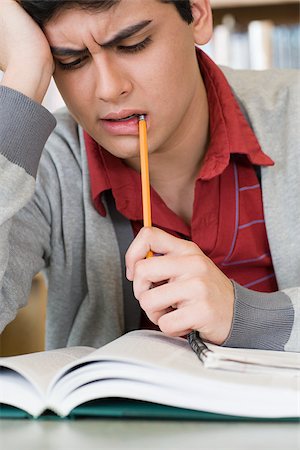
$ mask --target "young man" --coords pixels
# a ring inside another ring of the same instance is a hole
[[[300,215],[298,198],[300,165],[296,136],[297,104],[295,72],[274,71],[261,73],[222,71],[199,50],[195,51],[195,44],[204,44],[211,38],[212,22],[209,0],[176,1],[138,0],[21,1],[3,0],[0,6],[0,68],[5,72],[0,89],[0,149],[1,223],[0,246],[1,306],[0,322],[2,328],[13,319],[18,308],[26,303],[32,278],[40,270],[45,271],[49,293],[47,311],[47,348],[77,344],[100,346],[129,329],[156,325],[167,335],[180,336],[197,329],[204,339],[221,345],[299,351],[300,259],[299,255]],[[139,171],[138,114],[146,115],[149,146],[149,159],[152,190],[153,228],[143,229]],[[57,126],[42,150],[55,124],[53,116],[40,105],[53,72],[55,80],[69,110],[57,114]],[[126,272],[143,312],[131,301],[126,281],[122,279],[122,250],[128,243],[132,241],[126,255]],[[144,259],[149,248],[159,256]]]

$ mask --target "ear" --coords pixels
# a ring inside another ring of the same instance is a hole
[[[194,39],[195,43],[199,45],[203,45],[207,43],[211,39],[213,31],[213,24],[212,13],[210,4],[210,0],[191,0],[191,5],[193,17],[193,23],[192,23]]]

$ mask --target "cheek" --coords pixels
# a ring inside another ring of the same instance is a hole
[[[198,71],[197,64],[195,64],[195,52],[190,42],[181,44],[180,48],[173,48],[174,44],[167,42],[160,50],[155,52],[149,60],[147,64],[141,64],[138,69],[137,75],[142,82],[144,87],[144,91],[150,96],[154,108],[158,105],[164,109],[172,109],[177,102],[182,98],[186,98],[186,93],[190,91],[195,83],[195,74]]]
[[[190,95],[187,91],[187,83],[185,79],[185,73],[182,67],[177,67],[177,61],[164,61],[164,63],[157,67],[157,68],[148,81],[149,91],[148,105],[151,112],[155,115],[152,119],[155,124],[155,128],[165,128],[167,122],[169,128],[171,128],[178,125],[178,121],[180,121],[182,112],[186,110],[188,102],[190,101]]]
[[[93,91],[91,83],[85,83],[84,78],[80,76],[79,71],[78,73],[74,72],[75,73],[61,74],[54,74],[54,78],[58,89],[62,96],[66,105],[70,111],[75,117],[79,117],[83,114],[87,112],[92,110],[92,103],[91,92]],[[86,107],[89,105],[89,108]]]

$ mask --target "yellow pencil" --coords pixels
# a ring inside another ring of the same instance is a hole
[[[143,217],[144,227],[152,227],[151,211],[150,190],[149,168],[148,159],[147,127],[146,121],[144,115],[139,115],[139,131],[140,151],[141,171],[142,193]],[[148,251],[146,258],[152,257],[154,252]]]

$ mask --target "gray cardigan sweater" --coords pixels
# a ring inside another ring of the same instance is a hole
[[[114,228],[109,213],[105,218],[99,215],[91,203],[89,176],[82,130],[65,110],[56,114],[57,124],[54,133],[55,119],[47,110],[16,91],[0,86],[0,330],[14,318],[18,309],[27,303],[33,275],[43,269],[48,285],[46,343],[47,349],[73,345],[101,346],[125,332],[121,261]],[[279,292],[268,294],[257,293],[235,284],[235,307],[231,333],[224,345],[295,351],[300,351],[300,185],[299,120],[300,116],[299,79],[296,71],[277,71],[255,72],[224,69],[225,74],[264,151],[275,161],[275,167],[262,167],[262,186],[265,221]]]

